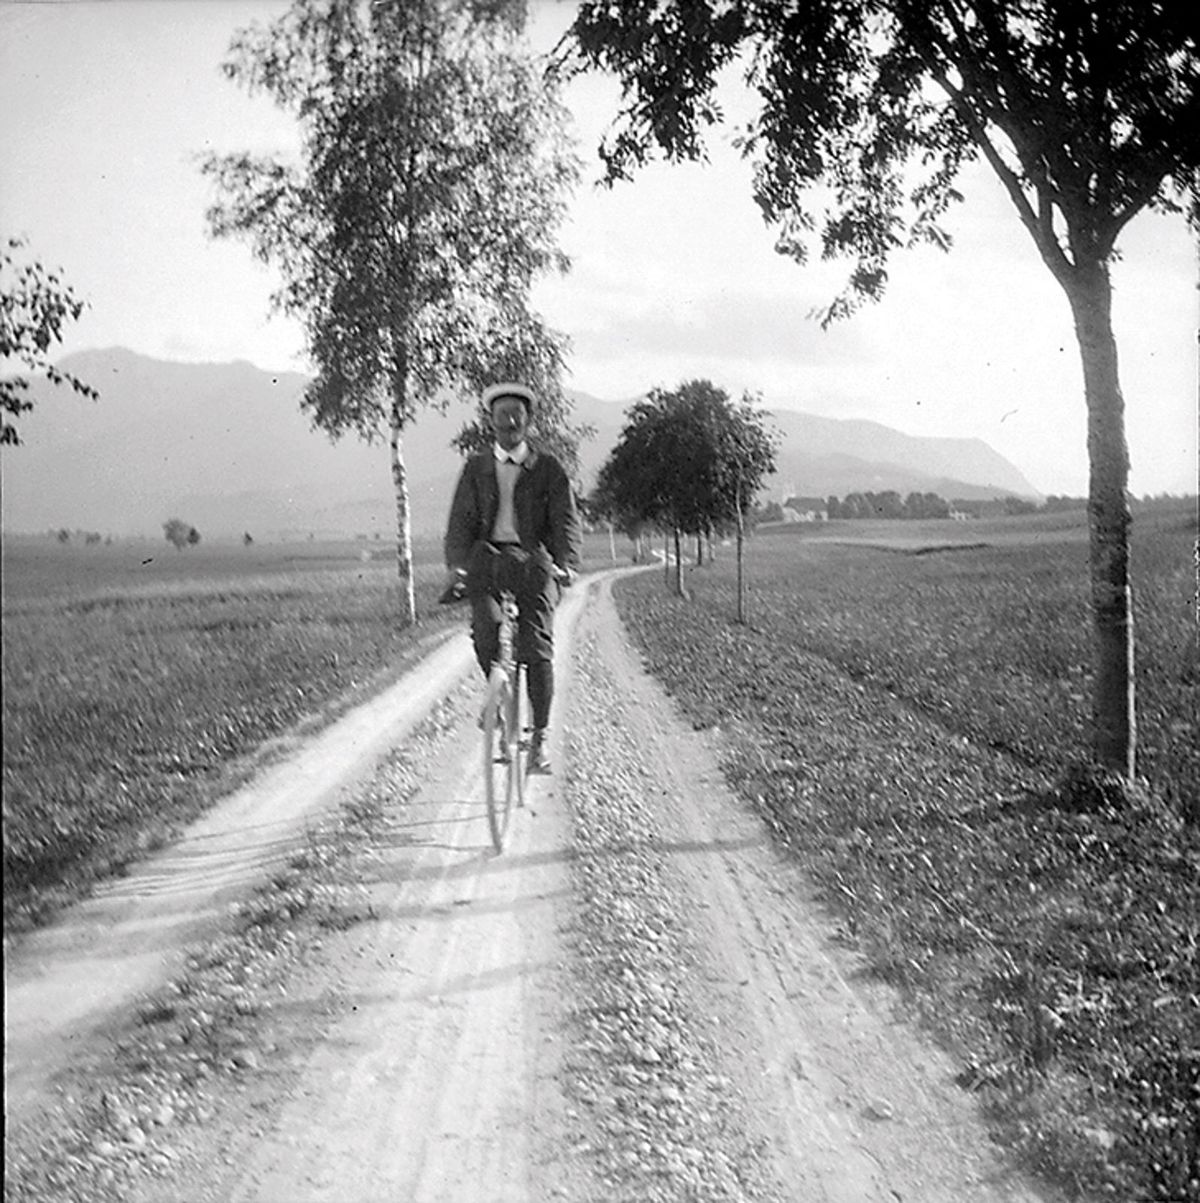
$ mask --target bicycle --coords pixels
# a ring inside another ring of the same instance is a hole
[[[488,823],[496,853],[503,853],[513,806],[524,807],[528,748],[525,710],[524,665],[517,660],[514,649],[518,610],[515,595],[506,589],[499,596],[498,656],[489,670],[479,722],[482,733],[483,770]],[[462,574],[439,599],[444,605],[466,600],[466,577]],[[570,583],[571,575],[555,564],[554,577],[562,586]]]

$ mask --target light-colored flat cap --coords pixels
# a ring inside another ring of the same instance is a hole
[[[490,411],[494,403],[501,398],[510,397],[523,401],[528,411],[532,411],[536,405],[537,399],[535,393],[526,385],[515,382],[502,382],[490,386],[482,393],[482,404]]]

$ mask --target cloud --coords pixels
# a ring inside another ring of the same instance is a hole
[[[800,299],[730,289],[704,295],[681,298],[677,305],[667,305],[658,297],[642,312],[597,313],[592,323],[574,333],[581,352],[599,361],[632,353],[668,357],[684,356],[737,363],[778,360],[816,366],[844,362],[866,353],[859,332],[850,324],[825,332],[810,315],[811,307]]]

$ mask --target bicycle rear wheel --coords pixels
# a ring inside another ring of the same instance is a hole
[[[512,806],[520,791],[520,766],[519,729],[513,695],[508,679],[498,671],[489,684],[483,719],[483,764],[488,823],[494,847],[498,853],[504,850]]]

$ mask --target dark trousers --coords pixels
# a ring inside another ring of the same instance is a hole
[[[468,594],[472,607],[472,639],[477,660],[486,677],[499,652],[500,594],[506,590],[516,597],[518,612],[515,653],[519,662],[526,665],[527,688],[533,726],[539,729],[547,727],[553,694],[553,613],[559,597],[559,587],[553,576],[552,563],[547,555],[528,552],[519,546],[480,542],[474,547],[468,571]]]

